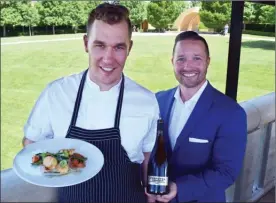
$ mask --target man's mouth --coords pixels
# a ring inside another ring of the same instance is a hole
[[[197,73],[182,73],[183,76],[188,78],[193,77],[197,75]]]
[[[105,72],[111,72],[116,68],[106,67],[102,67],[100,66],[101,69]]]

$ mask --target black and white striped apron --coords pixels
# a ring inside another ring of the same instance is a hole
[[[72,186],[59,188],[58,194],[59,202],[146,202],[143,187],[141,186],[140,171],[140,164],[131,162],[125,150],[121,144],[121,140],[119,127],[122,104],[124,89],[124,77],[123,75],[117,106],[114,127],[112,128],[96,130],[89,130],[80,128],[76,126],[76,122],[81,101],[83,89],[88,69],[83,74],[79,88],[70,126],[66,138],[73,138],[83,140],[97,146],[102,152],[104,156],[104,165],[101,171],[94,177],[82,183]]]

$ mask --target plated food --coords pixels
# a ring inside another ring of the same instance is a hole
[[[75,152],[75,149],[61,149],[56,153],[44,152],[38,153],[33,156],[32,157],[32,163],[30,163],[34,166],[40,166],[43,173],[43,174],[48,175],[63,175],[67,174],[71,172],[78,171],[82,168],[86,167],[86,162],[87,158],[80,154]]]
[[[78,139],[64,138],[57,138],[53,139],[48,139],[35,142],[26,146],[19,151],[16,155],[13,162],[13,170],[18,177],[27,182],[36,185],[46,187],[63,187],[75,185],[81,183],[90,179],[97,175],[101,170],[104,164],[104,157],[101,151],[94,145]]]

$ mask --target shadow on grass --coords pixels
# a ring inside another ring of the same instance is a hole
[[[259,48],[267,50],[275,50],[275,41],[274,41],[259,40],[255,41],[250,41],[242,42],[242,47],[245,48]]]

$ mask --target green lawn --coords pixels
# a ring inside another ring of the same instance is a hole
[[[79,37],[79,40],[7,45],[1,45],[1,137],[1,170],[11,167],[13,159],[17,152],[22,149],[21,142],[23,135],[23,126],[36,100],[46,84],[55,79],[60,77],[81,71],[87,68],[87,56],[83,49],[83,46],[80,33],[77,35],[68,35],[21,37],[5,38],[1,39],[2,43],[8,42],[38,40],[58,38],[72,38]],[[134,46],[125,68],[125,74],[147,87],[155,92],[159,90],[166,89],[176,85],[170,60],[174,37],[170,36],[134,36]],[[244,39],[242,48],[238,97],[239,102],[246,100],[275,91],[274,87],[275,83],[275,41],[248,40]],[[225,88],[225,83],[228,52],[228,37],[219,36],[205,36],[210,45],[211,59],[211,63],[208,74],[208,78],[214,86],[224,92]]]

